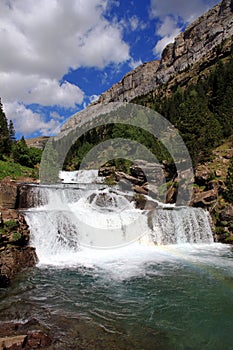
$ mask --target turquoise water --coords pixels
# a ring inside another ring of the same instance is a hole
[[[17,280],[8,291],[2,291],[0,309],[2,318],[13,314],[22,319],[33,317],[50,327],[55,327],[57,336],[65,340],[62,349],[69,349],[67,334],[75,349],[77,333],[83,337],[91,338],[95,345],[87,342],[85,349],[117,349],[202,350],[233,350],[233,254],[232,247],[219,244],[200,244],[159,247],[145,247],[133,245],[112,251],[85,250],[80,253],[80,261],[48,264],[42,264]],[[81,326],[82,320],[86,326]]]

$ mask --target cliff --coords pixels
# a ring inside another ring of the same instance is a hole
[[[192,77],[192,73],[197,74],[208,65],[215,61],[220,56],[227,55],[232,44],[233,26],[233,0],[223,0],[208,12],[189,25],[186,30],[175,38],[174,42],[166,46],[162,53],[161,61],[154,61],[142,64],[134,70],[125,75],[123,79],[101,95],[95,104],[122,101],[128,102],[136,97],[147,93],[172,80],[174,84],[170,84],[170,88],[177,83],[176,77],[181,85],[188,80],[186,79]]]

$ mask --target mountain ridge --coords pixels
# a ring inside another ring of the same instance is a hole
[[[222,53],[226,52],[232,42],[233,30],[233,0],[224,0],[205,13],[188,26],[185,31],[181,33],[175,38],[174,42],[167,45],[163,51],[160,61],[156,60],[144,63],[135,69],[126,74],[121,81],[115,84],[109,89],[101,94],[98,100],[92,104],[115,102],[129,102],[134,98],[149,92],[157,88],[161,85],[165,84],[176,76],[188,70],[192,70],[192,66],[199,62],[213,61],[215,57],[220,55],[220,47],[226,41],[230,42]]]

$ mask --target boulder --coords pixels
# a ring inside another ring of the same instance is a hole
[[[191,202],[191,206],[198,207],[203,207],[203,208],[211,206],[213,204],[214,204],[218,197],[218,190],[216,189],[206,191],[193,193],[195,194],[194,195]]]
[[[133,176],[130,175],[123,172],[115,172],[115,175],[116,181],[121,181],[119,180],[125,179],[131,183],[134,184],[138,185],[142,185],[144,182],[144,180],[142,180]]]
[[[222,221],[226,221],[228,223],[232,223],[233,225],[233,205],[230,204],[228,205],[222,210],[220,214],[220,218]]]
[[[9,285],[11,280],[15,275],[17,273],[23,270],[23,269],[35,266],[38,260],[36,255],[35,248],[29,247],[21,247],[11,246],[6,249],[0,253],[0,288],[5,287]]]
[[[0,338],[0,349],[7,350],[16,350],[24,348],[26,343],[27,337],[27,335],[17,335],[15,336]]]
[[[130,172],[132,176],[138,178],[142,183],[146,182],[150,182],[152,181],[156,183],[160,184],[164,181],[165,177],[164,170],[164,165],[162,165],[158,163],[153,163],[143,160],[135,160],[134,164],[130,167]]]

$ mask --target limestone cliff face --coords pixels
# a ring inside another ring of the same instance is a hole
[[[233,29],[233,0],[224,0],[187,27],[185,31],[177,36],[173,43],[169,44],[163,51],[161,60],[145,63],[135,69],[124,76],[122,80],[103,93],[95,104],[122,101],[129,101],[136,97],[156,89],[159,86],[166,83],[176,76],[188,71],[191,71],[193,66],[197,63],[210,62],[220,54],[218,46],[222,45],[223,42],[230,39],[230,43],[232,43]],[[229,49],[226,44],[225,50]]]
[[[75,126],[81,119],[90,117],[92,113],[96,115],[101,112],[101,106],[105,103],[105,112],[107,112],[106,105],[110,102],[128,102],[132,100],[137,96],[141,96],[149,92],[157,93],[159,87],[163,94],[167,94],[174,86],[178,85],[183,86],[193,77],[205,74],[205,69],[207,69],[219,59],[230,54],[233,43],[233,0],[224,0],[188,26],[185,32],[181,33],[175,38],[174,43],[167,45],[162,54],[161,60],[144,63],[124,76],[122,80],[114,85],[100,96],[98,100],[90,105],[85,110],[75,114],[63,126],[61,131],[65,131]]]
[[[112,87],[101,95],[97,103],[105,103],[119,101],[123,102],[132,100],[135,96],[139,96],[143,94],[148,91],[152,90],[156,84],[156,77],[155,73],[156,73],[160,65],[160,61],[155,60],[155,61],[145,63],[141,65],[132,71],[126,74],[121,81],[112,86]]]

